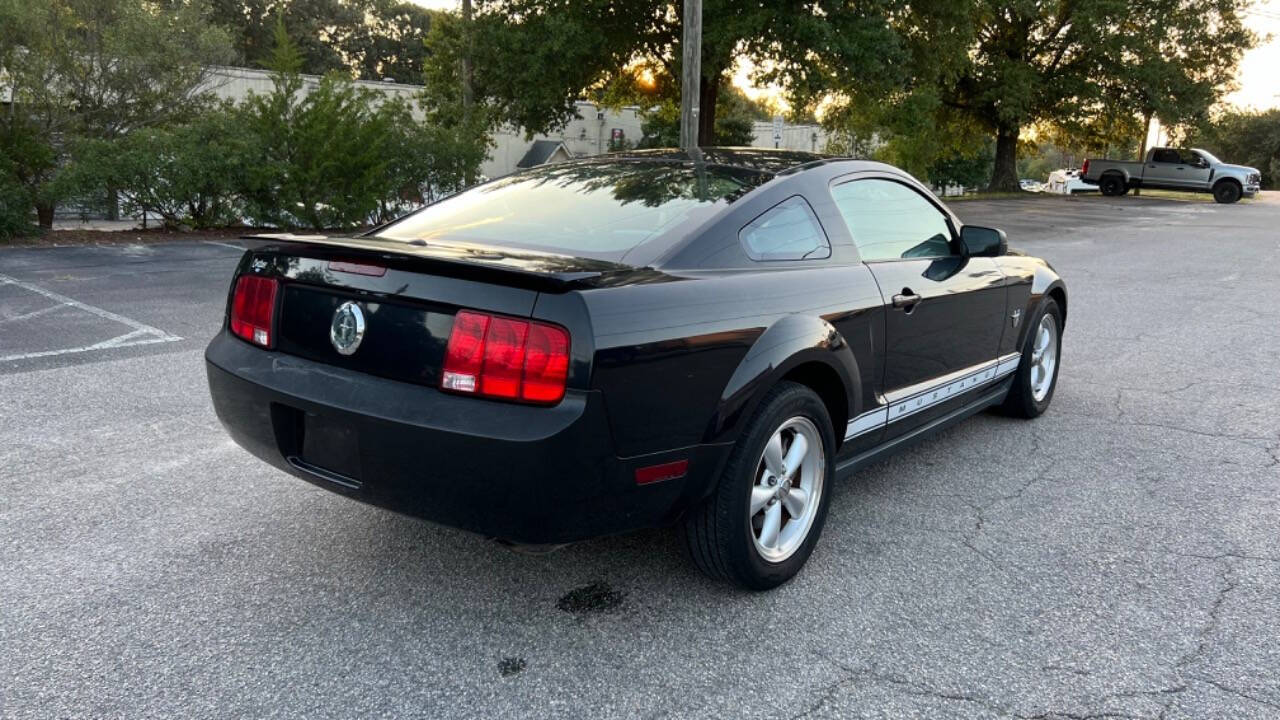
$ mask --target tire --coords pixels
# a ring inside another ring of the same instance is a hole
[[[1112,197],[1124,195],[1128,189],[1123,178],[1116,175],[1106,175],[1100,179],[1099,188],[1102,195]]]
[[[695,565],[706,575],[752,590],[768,590],[788,581],[803,567],[820,536],[826,517],[834,477],[835,439],[826,407],[817,394],[805,385],[783,381],[769,391],[737,441],[710,497],[687,514],[683,528],[685,544]],[[786,460],[791,450],[796,450],[800,460],[786,480],[770,486],[771,468],[777,469],[777,460]],[[772,546],[765,528],[772,514],[776,519]],[[808,451],[800,456],[795,444],[803,436]],[[774,497],[753,514],[752,503],[759,505],[772,491]],[[776,435],[778,444],[768,449]],[[807,495],[809,503],[799,500]]]
[[[1053,398],[1061,362],[1062,313],[1056,301],[1051,298],[1046,298],[1028,331],[1020,362],[1002,409],[1008,415],[1030,419],[1040,416],[1047,410]],[[1051,335],[1047,344],[1052,347],[1052,355],[1038,351],[1045,325],[1049,325]],[[1047,359],[1053,366],[1045,369],[1042,362]],[[1047,373],[1047,387],[1042,379]]]
[[[1230,180],[1223,180],[1213,186],[1212,194],[1216,202],[1223,204],[1231,204],[1236,202],[1241,198],[1242,192],[1241,186],[1235,182]]]

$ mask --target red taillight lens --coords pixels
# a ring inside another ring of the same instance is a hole
[[[1085,159],[1082,166],[1081,171],[1081,176],[1087,176],[1089,168],[1089,160]]]
[[[555,402],[560,400],[564,393],[569,363],[568,335],[562,328],[532,322],[526,343],[522,397],[526,400],[534,402]]]
[[[474,393],[479,389],[479,378],[483,367],[484,351],[484,339],[490,320],[489,316],[477,313],[464,311],[457,313],[446,351],[441,384],[444,389],[461,392]]]
[[[484,342],[484,366],[482,371],[480,393],[487,396],[513,399],[519,397],[522,372],[524,363],[525,343],[529,327],[528,322],[495,316],[491,322]]]
[[[273,339],[272,332],[272,322],[278,284],[274,279],[256,276],[246,275],[238,278],[234,293],[230,322],[230,328],[234,334],[246,340],[265,347],[270,347]]]
[[[553,405],[564,396],[569,364],[569,335],[563,328],[549,324],[462,310],[456,316],[446,352],[440,387],[446,390],[497,398]]]

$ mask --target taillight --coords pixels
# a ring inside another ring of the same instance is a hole
[[[488,397],[544,404],[554,404],[564,396],[569,364],[569,336],[566,330],[556,325],[464,310],[457,313],[446,351],[441,380],[442,389]]]
[[[1081,176],[1087,176],[1089,167],[1089,160],[1085,159],[1082,165],[1081,172]]]
[[[234,334],[246,340],[264,347],[270,347],[273,339],[272,332],[272,321],[278,284],[275,279],[249,275],[244,275],[237,280],[233,298],[230,322],[230,328]]]

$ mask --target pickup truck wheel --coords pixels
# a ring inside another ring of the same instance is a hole
[[[1099,188],[1102,195],[1110,197],[1121,196],[1127,192],[1127,188],[1122,177],[1114,175],[1107,175],[1100,179]]]
[[[712,495],[687,515],[684,524],[684,541],[696,566],[710,577],[727,580],[750,590],[768,590],[787,581],[805,564],[823,529],[834,477],[834,436],[825,404],[810,388],[793,382],[781,382],[769,392],[739,438]]]
[[[1213,188],[1213,196],[1216,202],[1224,204],[1231,204],[1237,202],[1240,198],[1242,194],[1242,189],[1236,182],[1229,180],[1221,180]]]
[[[1014,375],[1013,382],[1002,408],[1005,414],[1029,419],[1037,417],[1047,410],[1055,391],[1061,355],[1062,314],[1057,302],[1051,298],[1046,298],[1038,315],[1029,329],[1018,368]]]

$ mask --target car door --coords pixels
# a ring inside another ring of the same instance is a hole
[[[1005,278],[992,257],[966,257],[961,252],[955,221],[934,200],[906,181],[888,176],[858,176],[832,186],[832,196],[864,261],[878,283],[885,309],[885,336],[881,389],[888,412],[885,440],[902,435],[962,405],[982,388],[996,380],[996,358],[1005,320],[1006,304]]]
[[[1191,150],[1178,150],[1185,170],[1181,179],[1182,186],[1194,189],[1203,189],[1208,186],[1211,175],[1210,163],[1203,157]]]
[[[1183,187],[1186,183],[1186,175],[1188,168],[1178,150],[1170,148],[1157,148],[1152,153],[1150,161],[1146,163],[1143,178],[1143,184],[1149,186],[1160,186],[1174,188]]]

